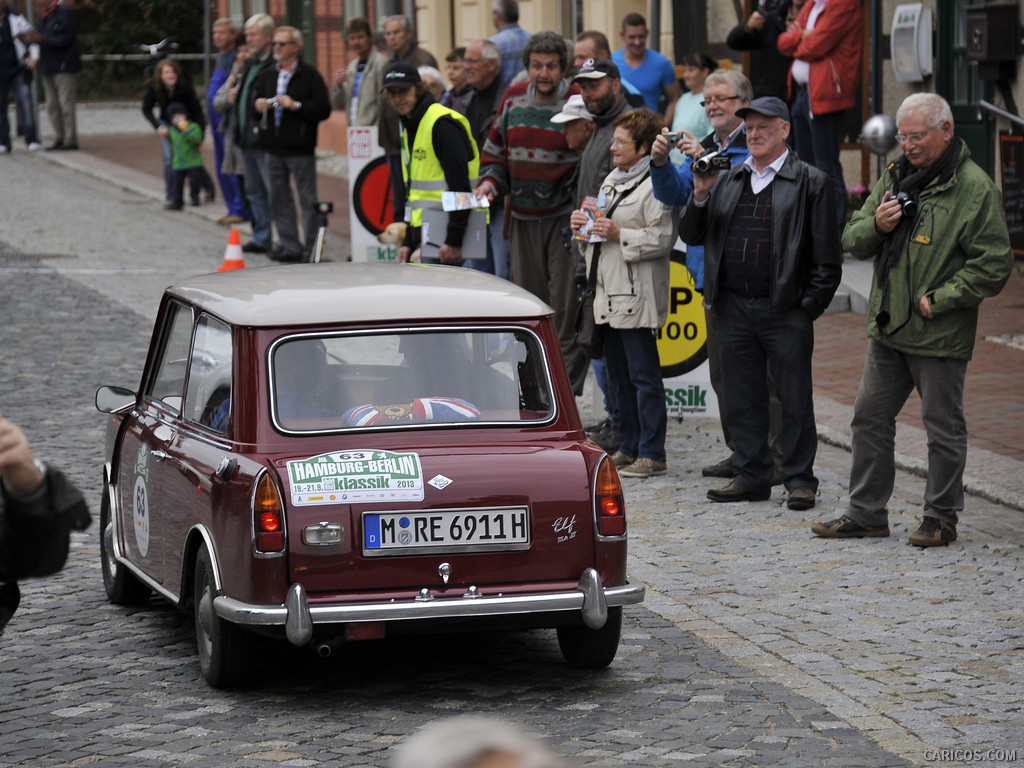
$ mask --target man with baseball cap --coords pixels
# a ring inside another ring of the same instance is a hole
[[[421,243],[424,209],[440,210],[442,191],[470,191],[475,185],[479,167],[479,153],[473,138],[468,120],[462,115],[437,103],[415,66],[405,61],[393,61],[384,75],[381,92],[384,99],[398,114],[403,128],[401,150],[403,178],[407,189],[408,212],[406,236],[399,251],[399,261],[407,263],[414,248]],[[462,247],[468,221],[469,210],[450,212],[443,241],[439,243],[438,259],[445,264],[462,265]]]
[[[708,498],[719,503],[769,499],[774,463],[768,443],[768,377],[754,373],[772,370],[782,405],[783,448],[782,465],[789,509],[802,510],[814,507],[818,482],[812,471],[817,445],[812,393],[811,362],[814,320],[826,310],[841,279],[842,259],[831,182],[825,174],[801,161],[786,146],[791,121],[786,103],[775,97],[762,97],[735,111],[744,121],[749,158],[725,171],[694,172],[694,189],[681,220],[680,235],[685,242],[705,245],[704,305],[716,313],[718,346],[722,371],[724,419],[735,441],[734,479],[722,488],[708,490]]]
[[[591,142],[581,156],[579,179],[575,198],[576,208],[585,196],[597,194],[601,183],[612,170],[611,146],[614,119],[633,108],[625,99],[618,67],[611,60],[604,58],[587,59],[572,79],[580,88],[586,108],[594,118],[595,130]]]

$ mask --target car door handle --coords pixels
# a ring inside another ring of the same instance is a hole
[[[161,450],[152,450],[150,453],[153,458],[158,462],[162,462],[168,458],[169,454]]]

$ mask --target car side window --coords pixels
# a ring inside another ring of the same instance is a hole
[[[183,412],[186,418],[221,432],[226,432],[230,411],[232,364],[232,343],[230,326],[217,319],[204,314],[200,317],[196,327]]]
[[[192,330],[192,314],[189,308],[175,301],[168,305],[164,336],[151,385],[148,394],[177,411],[181,408]]]

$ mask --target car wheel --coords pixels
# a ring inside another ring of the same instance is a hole
[[[193,585],[193,601],[197,646],[201,672],[210,685],[219,688],[235,687],[245,679],[253,661],[253,646],[254,638],[252,634],[217,616],[213,604],[215,596],[213,570],[208,550],[204,546],[200,551],[196,560]]]
[[[151,590],[144,584],[126,567],[118,562],[113,554],[113,523],[109,496],[105,493],[101,504],[100,527],[101,534],[100,547],[101,562],[104,586],[107,597],[113,604],[127,606],[145,604],[149,599]]]
[[[556,628],[560,650],[567,663],[572,667],[580,669],[598,669],[606,667],[613,661],[618,649],[621,631],[622,607],[613,607],[608,609],[607,621],[601,629],[594,630],[584,626],[570,626]]]

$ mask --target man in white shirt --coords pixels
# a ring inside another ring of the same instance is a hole
[[[785,143],[790,131],[789,110],[777,97],[762,97],[735,111],[744,121],[749,158],[726,171],[694,174],[694,189],[681,220],[680,237],[686,242],[705,246],[704,303],[715,315],[724,394],[723,416],[735,443],[733,480],[723,488],[708,490],[708,498],[719,503],[769,499],[774,463],[768,442],[768,376],[751,373],[771,369],[782,405],[783,448],[782,465],[789,509],[802,510],[814,507],[818,482],[812,471],[817,445],[812,393],[811,358],[813,347],[813,322],[828,306],[840,281],[842,260],[831,183],[826,175],[796,158]]]

